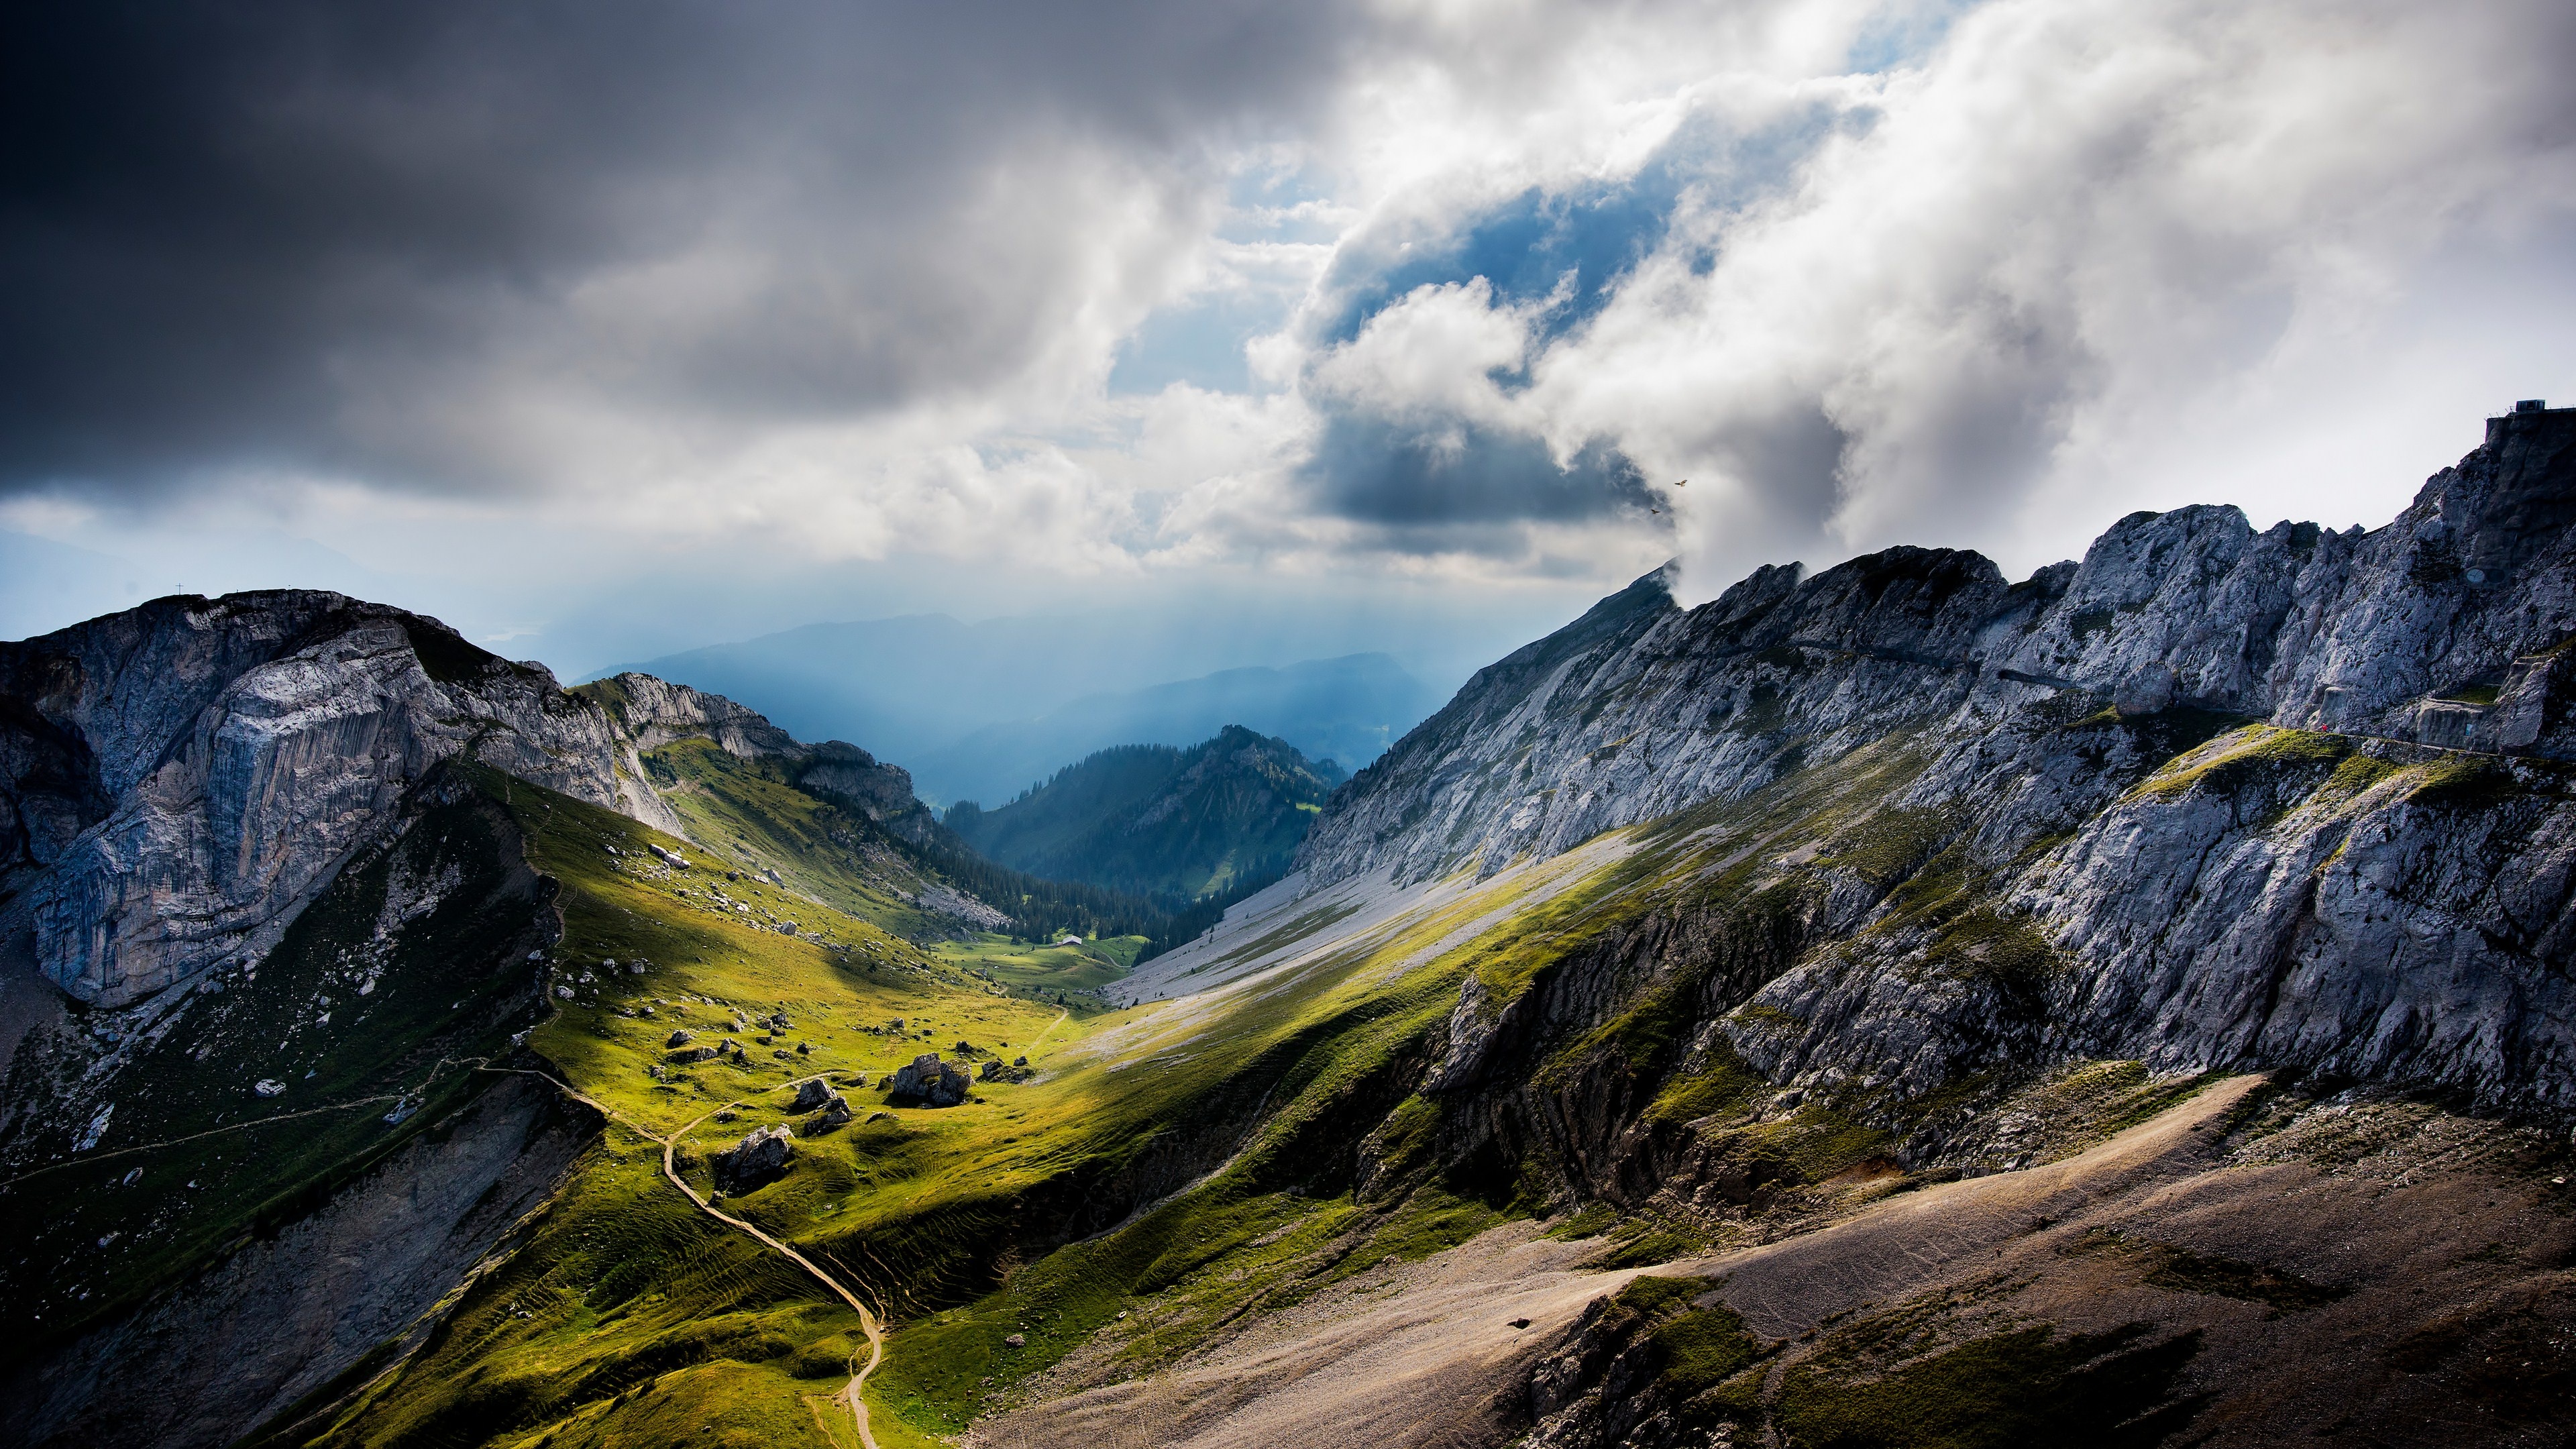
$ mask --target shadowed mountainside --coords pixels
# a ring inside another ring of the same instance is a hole
[[[1147,744],[1106,749],[1058,772],[1042,786],[993,811],[963,801],[945,814],[944,823],[978,851],[1019,870],[1056,879],[1084,881],[1134,893],[1192,900],[1274,880],[1283,872],[1322,802],[1347,776],[1333,761],[1311,762],[1286,742],[1231,725],[1214,738],[1186,749]]]

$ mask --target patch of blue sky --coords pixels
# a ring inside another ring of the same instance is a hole
[[[1920,64],[1945,38],[1953,23],[1975,5],[1973,0],[1920,0],[1916,3],[1891,5],[1870,16],[1861,26],[1846,55],[1846,70],[1853,75],[1873,74]]]
[[[1226,217],[1215,233],[1222,241],[1327,244],[1337,242],[1352,216],[1302,170],[1285,166],[1253,166],[1239,171],[1229,180]]]
[[[1178,383],[1218,392],[1241,393],[1254,389],[1246,346],[1254,338],[1282,328],[1301,299],[1312,271],[1261,264],[1240,252],[1229,267],[1232,277],[1156,310],[1118,346],[1107,388],[1113,396],[1149,395]],[[1287,165],[1251,164],[1229,178],[1226,211],[1214,239],[1242,247],[1326,248],[1339,239],[1351,218],[1301,170]]]
[[[1551,321],[1567,327],[1596,312],[1607,300],[1611,286],[1661,239],[1678,193],[1679,178],[1669,165],[1650,163],[1635,176],[1619,183],[1592,183],[1558,193],[1534,187],[1477,216],[1447,238],[1418,238],[1398,253],[1370,247],[1349,248],[1337,260],[1325,291],[1339,300],[1318,322],[1314,341],[1327,347],[1352,340],[1379,311],[1420,288],[1487,278],[1500,306],[1550,298],[1570,275],[1572,287]]]
[[[1215,392],[1245,393],[1254,387],[1246,347],[1248,340],[1283,326],[1298,297],[1291,293],[1263,287],[1203,292],[1175,306],[1158,309],[1120,343],[1107,385],[1112,396],[1152,395],[1177,382]]]
[[[1604,308],[1637,263],[1665,244],[1679,208],[1735,210],[1793,180],[1798,165],[1840,126],[1867,123],[1820,100],[1750,132],[1732,133],[1706,114],[1686,122],[1631,175],[1613,180],[1588,180],[1557,189],[1536,186],[1467,219],[1447,237],[1416,238],[1400,250],[1376,239],[1345,247],[1326,279],[1312,341],[1330,347],[1353,339],[1377,313],[1420,288],[1487,279],[1498,306],[1550,301],[1537,329],[1542,342],[1577,329]],[[1714,263],[1714,253],[1691,259],[1700,268]]]

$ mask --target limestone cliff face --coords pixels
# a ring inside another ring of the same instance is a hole
[[[592,802],[636,811],[645,802],[616,769],[615,733],[600,712],[562,694],[544,670],[494,659],[433,622],[328,593],[286,592],[169,600],[0,649],[0,694],[10,706],[0,724],[11,772],[0,780],[0,868],[25,897],[43,973],[76,996],[113,1007],[268,945],[354,848],[376,837],[405,790],[437,763],[471,749],[498,766]]]
[[[934,814],[914,795],[911,776],[903,768],[880,761],[861,748],[841,741],[826,741],[801,755],[795,779],[801,789],[858,810],[904,839],[920,844],[928,844],[938,835]],[[990,911],[978,903],[978,911]]]
[[[858,780],[851,746],[806,747],[736,703],[638,674],[568,693],[541,667],[498,660],[434,621],[327,592],[271,591],[215,599],[175,598],[0,648],[0,891],[32,931],[40,970],[70,994],[117,1008],[224,963],[258,957],[354,851],[381,836],[403,795],[439,763],[466,753],[503,771],[682,834],[683,822],[655,793],[638,756],[681,737],[703,735],[734,754],[828,765]],[[875,793],[911,799],[899,771]]]
[[[2436,1088],[2487,1104],[2559,1112],[2576,1103],[2576,770],[2576,689],[2563,662],[2576,630],[2576,409],[2496,419],[2483,446],[2432,478],[2398,520],[2370,533],[2285,524],[2257,533],[2233,507],[2123,518],[2086,553],[2013,586],[1977,555],[1898,548],[1804,578],[1795,567],[1763,569],[1702,607],[1683,611],[1652,576],[1487,670],[1329,804],[1300,857],[1312,885],[1386,869],[1401,881],[1557,853],[1601,831],[1868,766],[1873,784],[1722,862],[1799,901],[1795,962],[1702,1004],[1701,1042],[1720,1040],[1776,1083],[1925,1093],[1984,1066],[2074,1055],[2142,1057],[2161,1069],[2272,1065]]]

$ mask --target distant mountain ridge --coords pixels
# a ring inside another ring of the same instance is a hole
[[[987,857],[1022,871],[1134,893],[1190,899],[1232,894],[1279,877],[1330,792],[1348,777],[1333,761],[1310,761],[1287,741],[1228,725],[1213,738],[1187,749],[1157,744],[1126,745],[1097,752],[1006,805],[987,812],[970,800],[951,807],[945,818],[950,830]]]
[[[1030,720],[991,724],[944,748],[915,757],[912,767],[927,798],[989,800],[1021,791],[1095,752],[1134,743],[1187,748],[1235,725],[1285,741],[1308,760],[1333,760],[1346,772],[1368,764],[1441,703],[1435,692],[1383,653],[1366,653],[1276,667],[1246,667],[1124,692],[1087,695]]]
[[[915,615],[860,622],[818,624],[648,660],[591,676],[639,672],[747,703],[799,738],[852,738],[911,771],[924,798],[937,803],[1007,796],[1101,748],[1137,742],[1188,746],[1233,723],[1287,739],[1310,758],[1333,757],[1352,769],[1368,762],[1441,703],[1444,696],[1385,653],[1325,654],[1285,664],[1247,663],[1280,645],[1183,615],[1155,618],[1097,615],[987,620],[971,624],[942,615]]]

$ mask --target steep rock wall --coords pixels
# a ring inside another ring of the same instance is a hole
[[[498,660],[431,620],[326,592],[272,591],[216,599],[174,598],[0,648],[0,901],[31,930],[41,973],[77,998],[119,1008],[223,965],[259,958],[356,850],[383,835],[403,794],[440,763],[466,753],[503,771],[683,835],[686,824],[650,785],[640,754],[684,738],[705,737],[741,758],[778,758],[882,821],[924,816],[904,774],[847,745],[805,746],[738,703],[632,673],[568,693],[541,667]]]
[[[1807,947],[1751,995],[1709,994],[1684,1025],[1778,1084],[1917,1099],[1976,1072],[2074,1056],[2140,1057],[2163,1070],[2280,1066],[2439,1091],[2489,1107],[2560,1113],[2576,1108],[2576,770],[2576,721],[2560,666],[2576,628],[2576,409],[2495,420],[2485,445],[2431,478],[2398,520],[2370,533],[2285,524],[2258,532],[2232,507],[2123,518],[2075,562],[2010,587],[1978,556],[1899,548],[1808,577],[1766,567],[1699,609],[1680,610],[1652,576],[1492,668],[1332,800],[1300,859],[1311,886],[1386,867],[1411,880],[1561,851],[1601,830],[1747,799],[1786,781],[1824,782],[1863,748],[1912,761],[1893,794],[1847,787],[1768,844],[1740,896],[1783,891],[1803,902]],[[1608,1114],[1530,1097],[1483,1112],[1487,1130],[1570,1162],[1608,1148],[1639,1108],[1633,1082]],[[1461,1004],[1480,1032],[1557,1016],[1556,998],[1579,987],[1624,1000],[1690,969],[1684,932],[1651,965],[1573,961],[1525,1002]],[[1854,873],[1872,832],[1911,839],[1901,862]]]

